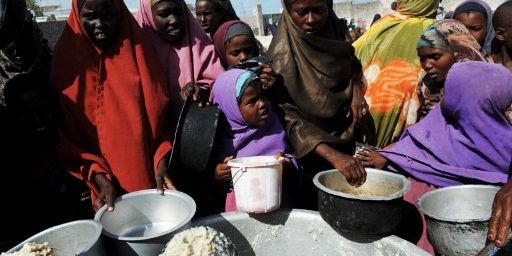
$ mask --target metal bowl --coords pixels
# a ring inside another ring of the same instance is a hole
[[[341,255],[352,256],[366,256],[370,255],[381,256],[428,256],[429,254],[411,243],[395,236],[378,237],[369,235],[361,236],[341,236],[324,221],[316,211],[282,209],[271,213],[259,215],[251,215],[241,212],[233,212],[214,215],[193,221],[192,226],[209,226],[225,234],[235,245],[238,255],[243,256],[298,256],[316,256],[320,255],[329,256],[337,256]]]
[[[89,255],[99,256],[106,255],[99,239],[102,231],[102,225],[96,221],[90,220],[79,220],[52,227],[41,232],[29,238],[7,252],[12,253],[21,249],[25,243],[31,242],[38,243],[42,243],[47,242],[50,247],[56,248],[59,255],[78,255],[82,256]]]
[[[320,172],[314,176],[313,182],[318,189],[318,207],[320,214],[324,220],[340,233],[373,234],[384,234],[392,232],[400,222],[402,214],[402,197],[410,190],[410,182],[403,176],[398,174],[376,169],[366,168],[367,176],[366,182],[358,188],[353,187],[348,183],[343,175],[337,169]]]
[[[419,209],[425,215],[428,228],[428,236],[436,252],[441,255],[450,256],[455,255],[460,256],[476,254],[485,247],[486,237],[490,218],[492,211],[492,206],[495,195],[500,187],[483,185],[464,185],[444,188],[429,192],[421,197],[418,202]]]
[[[105,246],[110,255],[120,255],[124,256],[137,255],[145,256],[148,255],[158,255],[169,241],[174,234],[190,226],[190,222],[196,211],[196,205],[192,198],[186,194],[178,191],[172,191],[166,190],[164,195],[159,195],[155,189],[150,189],[126,194],[115,200],[115,210],[112,212],[108,212],[106,206],[102,207],[95,215],[95,220],[101,222],[104,228],[103,233],[105,242]]]

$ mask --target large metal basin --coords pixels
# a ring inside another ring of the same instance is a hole
[[[192,198],[186,194],[178,191],[172,191],[166,190],[164,195],[159,195],[155,189],[151,189],[130,193],[122,196],[115,201],[115,210],[111,212],[106,211],[106,206],[102,207],[95,215],[95,220],[101,222],[103,226],[104,243],[109,255],[132,256],[130,255],[150,256],[159,254],[175,233],[190,227],[190,222],[196,211],[196,205]]]
[[[106,255],[101,243],[100,237],[102,230],[102,225],[96,221],[90,220],[79,220],[52,227],[41,232],[29,238],[7,252],[12,253],[21,249],[25,243],[31,242],[40,243],[48,242],[49,246],[56,248],[58,255],[67,256],[90,256],[101,256]]]
[[[321,172],[315,175],[313,182],[318,189],[318,207],[320,214],[324,220],[340,233],[373,234],[384,234],[392,232],[400,222],[402,215],[403,202],[402,197],[409,191],[410,183],[404,176],[386,171],[370,168],[366,168],[367,174],[367,179],[365,183],[357,189],[348,183],[343,175],[337,170],[330,170]]]
[[[450,256],[458,256],[475,255],[485,247],[486,239],[490,217],[492,212],[492,206],[495,195],[500,187],[481,185],[464,185],[444,188],[429,192],[420,198],[418,204],[420,211],[425,215],[428,228],[428,236],[435,250],[439,255]]]
[[[320,256],[366,256],[370,255],[377,256],[428,256],[429,254],[412,244],[395,236],[382,237],[368,236],[341,236],[322,219],[318,212],[305,210],[282,210],[262,215],[251,215],[241,212],[225,213],[211,216],[196,220],[191,225],[196,226],[210,226],[224,233],[235,244],[238,254],[242,256]]]

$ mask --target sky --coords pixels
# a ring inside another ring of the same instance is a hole
[[[253,15],[254,6],[258,2],[262,4],[262,10],[264,14],[271,13],[277,13],[281,11],[281,0],[231,0],[232,4],[236,11],[239,16],[248,16]],[[65,10],[70,8],[71,4],[71,0],[38,0],[41,5],[61,5],[61,9]],[[125,0],[126,3],[129,9],[137,9],[139,5],[139,0]],[[191,4],[195,3],[195,0],[184,0],[188,3]]]

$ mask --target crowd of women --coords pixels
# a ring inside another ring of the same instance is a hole
[[[114,198],[125,193],[150,188],[160,190],[180,188],[168,163],[179,113],[188,97],[201,105],[214,104],[224,114],[209,168],[202,178],[210,187],[205,194],[197,193],[198,213],[207,214],[237,210],[227,161],[236,157],[273,155],[285,157],[285,206],[310,209],[318,207],[312,177],[319,171],[336,168],[352,186],[360,186],[366,179],[365,166],[402,173],[412,181],[412,191],[404,197],[411,206],[396,234],[433,253],[426,236],[424,221],[414,205],[421,195],[436,188],[464,184],[493,184],[503,186],[495,199],[489,239],[502,246],[512,220],[512,184],[507,184],[512,162],[512,2],[508,0],[494,11],[482,0],[468,0],[459,5],[450,18],[435,22],[438,0],[398,0],[396,10],[375,21],[357,41],[352,42],[346,22],[335,15],[332,0],[282,0],[283,11],[276,34],[265,53],[249,26],[239,19],[228,0],[197,0],[195,18],[183,0],[141,0],[135,18],[121,0],[74,0],[66,26],[52,53],[48,47],[23,0],[0,0],[0,134],[4,151],[0,156],[2,202],[10,215],[2,223],[10,232],[1,232],[0,244],[5,249],[46,226],[91,214],[105,203],[110,211],[115,211]],[[33,212],[28,231],[14,227],[21,212]],[[356,150],[356,141],[368,145]]]

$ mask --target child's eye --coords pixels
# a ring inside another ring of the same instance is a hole
[[[295,11],[301,16],[303,16],[307,14],[308,13],[307,9],[303,8],[300,8]]]

